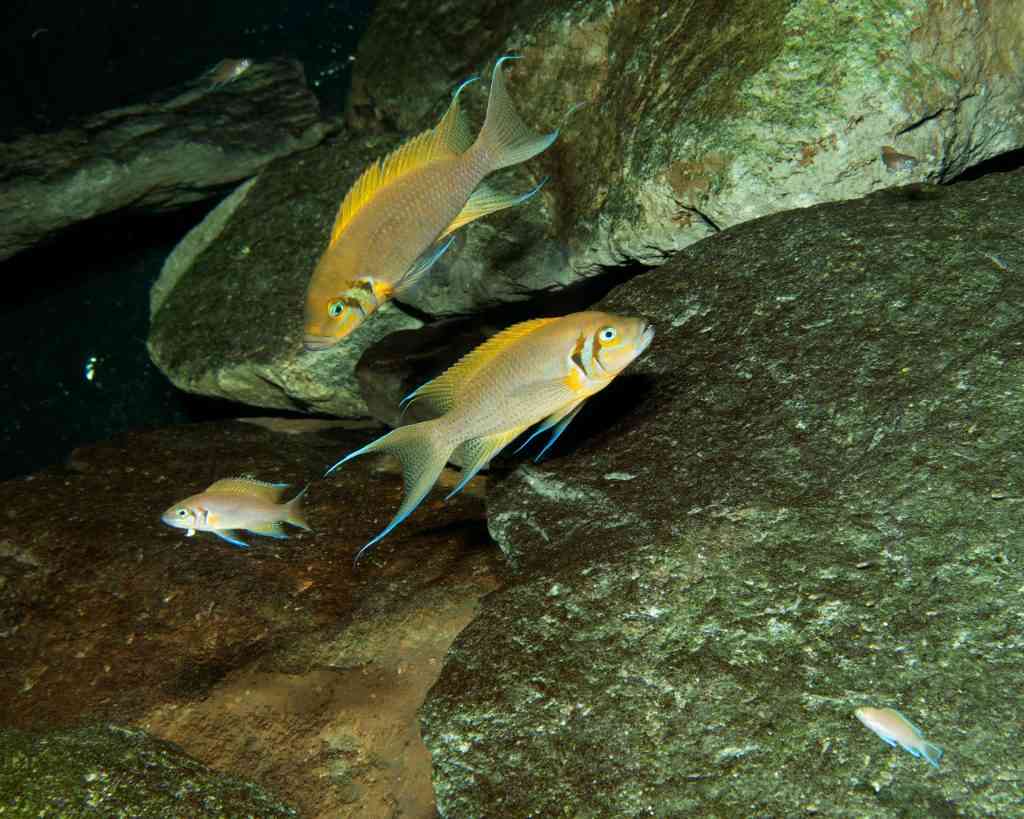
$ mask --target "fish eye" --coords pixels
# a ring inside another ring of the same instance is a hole
[[[184,517],[188,514],[186,509],[180,507],[177,511],[177,515],[180,517]]]
[[[617,332],[615,328],[611,327],[604,327],[599,334],[599,340],[606,343],[614,340],[617,336]]]
[[[328,311],[329,316],[333,318],[340,316],[344,309],[344,302],[340,301],[335,301],[329,304]]]

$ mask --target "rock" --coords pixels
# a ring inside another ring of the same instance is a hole
[[[1020,419],[1024,410],[1024,242],[1024,171],[941,188],[914,186],[758,219],[691,246],[664,267],[612,292],[601,308],[652,318],[659,332],[650,350],[585,410],[543,465],[524,465],[490,487],[488,510],[490,532],[518,568],[520,579],[494,595],[456,642],[423,709],[424,737],[433,759],[441,815],[932,815],[949,807],[968,815],[1006,815],[1017,810],[1021,774],[1016,690],[1024,673],[1021,635],[1011,624],[1024,603],[1024,569],[1013,555],[1024,533]],[[947,752],[942,775],[870,734],[852,716],[860,705],[897,707]]]
[[[0,729],[0,814],[10,811],[19,816],[79,816],[94,815],[148,817],[155,819],[168,816],[215,817],[247,815],[266,817],[293,817],[299,814],[256,785],[206,768],[173,744],[155,739],[142,731],[111,725],[105,725],[35,734]]]
[[[301,65],[293,60],[277,59],[253,65],[244,75],[229,85],[214,89],[205,78],[146,103],[109,111],[84,120],[79,126],[54,133],[29,135],[0,146],[0,261],[49,238],[67,226],[123,209],[168,210],[221,194],[236,183],[255,174],[274,159],[307,149],[319,143],[335,126],[321,120],[317,99],[307,87]]]
[[[283,159],[264,171],[240,199],[223,202],[229,218],[215,210],[195,231],[213,239],[187,237],[184,243],[194,244],[183,259],[170,258],[152,292],[154,311],[148,343],[151,358],[176,386],[186,391],[225,398],[262,407],[319,412],[351,417],[368,415],[354,371],[364,350],[390,333],[423,325],[391,302],[348,339],[330,350],[310,353],[303,349],[303,298],[313,267],[323,249],[343,194],[368,163],[394,146],[394,136],[327,144],[298,156]]]
[[[416,713],[451,641],[476,612],[478,598],[502,584],[502,559],[487,537],[480,479],[447,504],[440,491],[353,570],[352,556],[392,515],[402,491],[401,477],[385,459],[360,458],[310,488],[304,503],[312,529],[283,542],[251,535],[247,552],[200,532],[191,538],[158,522],[164,508],[221,477],[246,473],[299,486],[323,473],[326,466],[379,434],[381,430],[324,429],[320,421],[282,425],[261,420],[187,425],[129,435],[75,451],[69,468],[55,468],[24,479],[0,483],[0,725],[29,732],[111,720],[175,743],[204,765],[269,787],[304,816],[384,816],[397,807],[408,816],[434,815],[429,756],[419,737]],[[441,487],[453,488],[459,474],[446,470]],[[9,767],[0,762],[0,791]],[[195,815],[185,808],[159,815]]]
[[[468,226],[465,249],[407,300],[433,317],[464,314],[635,262],[657,266],[687,245],[752,218],[816,203],[854,198],[876,190],[918,181],[947,181],[986,158],[1024,146],[1020,76],[1024,51],[1024,19],[1010,4],[968,5],[909,0],[889,4],[852,0],[823,14],[820,1],[703,4],[538,2],[437,4],[431,0],[388,0],[379,4],[355,65],[350,123],[393,123],[409,134],[434,124],[454,86],[471,74],[487,74],[495,56],[516,51],[523,59],[506,67],[510,91],[526,121],[540,130],[565,125],[556,144],[500,185],[523,191],[546,173],[552,177],[542,194],[525,206]],[[482,122],[485,89],[470,88],[461,96],[475,124]],[[588,104],[565,121],[565,112],[577,101]]]

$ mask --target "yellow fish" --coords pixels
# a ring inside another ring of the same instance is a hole
[[[451,244],[455,230],[483,216],[525,202],[541,188],[542,183],[523,195],[509,195],[493,189],[481,181],[491,172],[527,160],[549,147],[558,136],[558,130],[541,136],[530,129],[517,114],[508,95],[501,67],[504,62],[517,57],[505,56],[494,67],[484,125],[474,142],[458,100],[460,92],[476,78],[465,81],[455,92],[449,108],[439,124],[408,141],[386,157],[371,164],[350,189],[340,207],[326,250],[318,261],[306,291],[304,348],[311,351],[329,348],[351,333],[384,303],[407,290],[426,273]]]
[[[391,523],[357,552],[356,561],[409,515],[430,491],[448,460],[456,450],[465,465],[461,481],[447,497],[457,494],[502,448],[533,424],[541,422],[523,446],[539,434],[552,429],[552,435],[537,457],[538,461],[574,418],[585,400],[605,387],[652,343],[654,329],[646,320],[590,311],[554,318],[538,319],[517,324],[490,338],[441,375],[417,389],[403,400],[403,405],[416,400],[427,401],[440,417],[398,428],[340,460],[329,469],[325,476],[352,458],[372,452],[386,452],[397,456],[401,462],[406,496]]]
[[[187,530],[187,536],[192,536],[197,531],[209,531],[239,548],[248,549],[248,544],[238,538],[234,531],[239,529],[283,540],[288,537],[280,523],[285,522],[309,531],[301,506],[305,488],[287,503],[280,503],[281,496],[289,484],[264,482],[249,478],[238,477],[218,480],[201,493],[193,495],[175,504],[161,515],[162,522],[172,527]]]

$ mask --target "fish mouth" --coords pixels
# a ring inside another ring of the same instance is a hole
[[[333,346],[337,343],[338,339],[333,337],[307,334],[304,338],[303,344],[306,351],[312,352],[325,350]]]

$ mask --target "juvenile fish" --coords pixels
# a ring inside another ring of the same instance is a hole
[[[245,58],[238,59],[232,58],[222,59],[205,74],[206,81],[215,89],[235,81],[253,65],[252,60]]]
[[[354,331],[385,302],[407,291],[423,276],[450,246],[455,230],[481,217],[526,202],[540,187],[519,195],[504,194],[483,183],[484,177],[498,169],[520,163],[547,149],[558,136],[558,131],[539,136],[520,119],[508,95],[500,66],[513,57],[505,56],[494,67],[484,125],[474,141],[458,101],[460,93],[475,77],[461,84],[440,124],[414,137],[383,159],[373,162],[345,195],[332,229],[328,245],[312,273],[305,299],[305,348],[311,351],[329,348]]]
[[[245,530],[257,534],[280,539],[287,539],[287,534],[280,523],[284,522],[309,531],[300,503],[308,487],[286,503],[281,503],[281,498],[288,484],[264,482],[248,478],[227,478],[215,482],[202,492],[191,496],[177,503],[165,511],[161,517],[162,522],[172,527],[187,530],[186,536],[193,536],[197,530],[210,532],[239,548],[248,549],[248,544],[238,538],[236,530]]]
[[[622,370],[647,349],[654,336],[654,329],[646,320],[590,311],[554,318],[544,318],[516,324],[483,343],[440,376],[413,391],[403,402],[426,401],[439,417],[398,428],[340,460],[327,471],[327,475],[352,458],[372,452],[387,452],[400,458],[406,494],[393,521],[357,552],[356,560],[406,518],[431,490],[447,461],[458,451],[458,460],[465,465],[460,482],[446,499],[458,493],[499,451],[530,426],[541,422],[520,449],[536,436],[550,430],[551,436],[537,457],[538,461],[568,426],[586,400],[609,384]]]
[[[890,708],[861,707],[855,710],[855,715],[864,725],[875,733],[885,742],[893,747],[899,746],[914,756],[925,760],[934,767],[938,769],[943,750],[938,746],[924,739],[923,733],[897,711]]]

